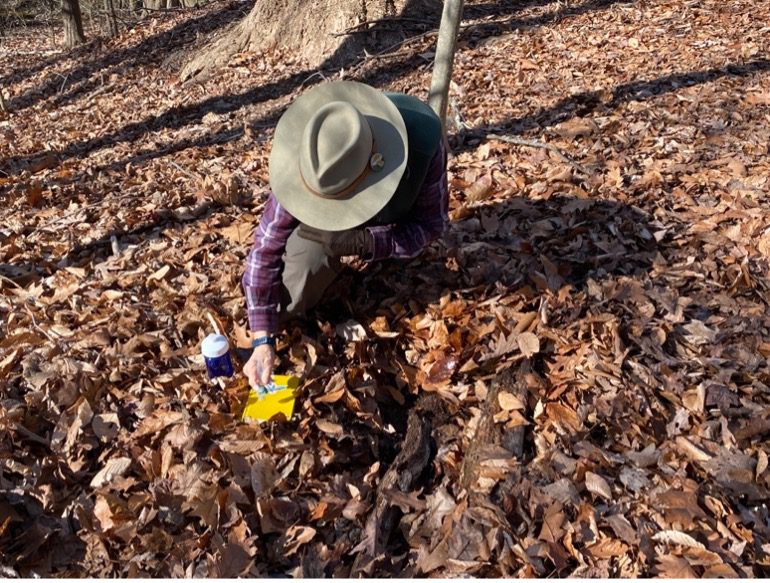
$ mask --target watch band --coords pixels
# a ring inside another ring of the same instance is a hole
[[[266,345],[275,346],[276,340],[274,336],[269,335],[263,336],[252,340],[252,348],[255,348],[259,346]]]

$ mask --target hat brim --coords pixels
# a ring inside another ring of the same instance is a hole
[[[365,84],[351,81],[338,81],[320,85],[297,98],[281,117],[276,128],[269,163],[269,175],[271,188],[279,203],[293,216],[310,227],[330,231],[339,231],[354,228],[367,222],[386,206],[394,194],[406,167],[408,138],[404,121],[395,105],[381,92]],[[322,198],[308,190],[301,177],[298,164],[298,151],[302,135],[309,120],[323,105],[335,101],[345,101],[352,104],[370,123],[377,150],[384,158],[384,167],[378,171],[370,171],[357,187],[343,198],[337,199]]]

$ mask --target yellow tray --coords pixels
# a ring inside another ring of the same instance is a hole
[[[273,375],[272,379],[278,390],[262,396],[254,389],[250,389],[248,398],[242,414],[242,420],[267,421],[279,414],[283,414],[286,420],[290,420],[293,414],[295,402],[295,391],[299,384],[299,378],[285,375]]]

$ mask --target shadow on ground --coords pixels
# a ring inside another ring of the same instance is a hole
[[[218,95],[193,104],[173,107],[158,115],[149,116],[137,122],[132,122],[109,134],[71,143],[56,154],[61,161],[76,157],[85,157],[96,151],[119,143],[135,141],[147,133],[168,129],[177,129],[200,122],[207,113],[226,114],[253,105],[288,95],[297,90],[320,82],[325,74],[333,75],[342,67],[353,70],[364,61],[362,55],[340,58],[351,53],[349,44],[359,41],[348,38],[318,69],[304,70],[237,94]],[[200,17],[186,22],[159,36],[150,37],[135,47],[121,50],[67,72],[70,83],[81,79],[85,83],[56,99],[69,101],[76,95],[88,93],[99,85],[105,68],[113,67],[117,72],[122,67],[158,60],[151,49],[166,38],[172,48],[182,46],[192,31],[199,32],[202,20],[204,32],[234,20],[242,14],[239,8],[226,8],[227,18]],[[579,6],[565,7],[541,16],[517,19],[509,16],[526,7],[543,4],[543,0],[531,2],[507,2],[470,8],[470,14],[482,13],[502,20],[467,27],[462,33],[463,37],[474,42],[518,28],[528,28],[547,25],[561,19],[609,7],[619,0],[588,0]],[[194,139],[184,139],[172,145],[141,152],[98,169],[111,170],[122,168],[129,162],[136,163],[164,156],[192,147],[201,147],[240,138],[244,132],[229,129]],[[355,78],[363,82],[377,85],[386,84],[425,64],[421,57],[409,56],[400,59],[382,58],[382,64]],[[61,86],[63,80],[55,74],[37,88],[13,100],[11,108],[18,111],[39,101]],[[0,160],[0,170],[9,175],[16,174],[36,160],[37,154]],[[437,29],[438,21],[431,27],[417,24],[403,25],[404,37]],[[282,112],[279,108],[251,122],[255,126],[273,125]],[[373,36],[388,26],[387,20],[384,24],[376,24],[369,30]]]
[[[128,69],[162,60],[158,53],[160,47],[165,55],[187,45],[199,35],[211,33],[241,18],[245,12],[244,4],[237,2],[228,2],[215,14],[207,13],[185,21],[162,33],[150,36],[135,45],[107,51],[95,58],[91,57],[91,53],[99,51],[101,40],[97,39],[68,53],[57,55],[29,68],[14,72],[0,79],[0,86],[17,83],[33,75],[62,58],[75,58],[78,63],[63,73],[52,73],[45,76],[41,83],[8,102],[9,109],[16,112],[31,107],[57,93],[54,105],[59,106],[72,101],[82,95],[91,93],[101,86],[104,78],[115,73],[119,74]]]
[[[522,118],[509,117],[482,128],[472,128],[466,132],[462,131],[457,142],[457,151],[463,151],[475,148],[473,140],[483,139],[490,132],[504,133],[514,135],[550,127],[575,117],[587,116],[597,112],[607,114],[625,104],[632,102],[644,102],[668,93],[674,93],[684,88],[698,86],[724,78],[748,78],[755,74],[770,71],[770,59],[762,58],[742,63],[735,63],[705,70],[674,73],[647,80],[639,80],[619,85],[607,95],[599,91],[590,91],[577,94],[564,99],[554,105]]]
[[[365,317],[388,305],[416,301],[423,305],[434,304],[447,292],[467,298],[480,300],[513,290],[529,288],[534,295],[547,291],[557,293],[566,285],[581,291],[591,279],[598,281],[610,275],[640,276],[648,270],[659,250],[648,215],[637,208],[615,201],[581,199],[570,196],[554,196],[547,200],[533,200],[515,197],[504,201],[476,207],[470,217],[451,223],[445,235],[432,251],[411,261],[391,260],[372,265],[364,273],[353,276],[349,294],[352,317]]]

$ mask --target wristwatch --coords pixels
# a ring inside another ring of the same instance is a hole
[[[269,345],[274,347],[276,343],[275,337],[271,335],[266,335],[252,340],[252,348],[255,348],[259,346],[265,345]]]

